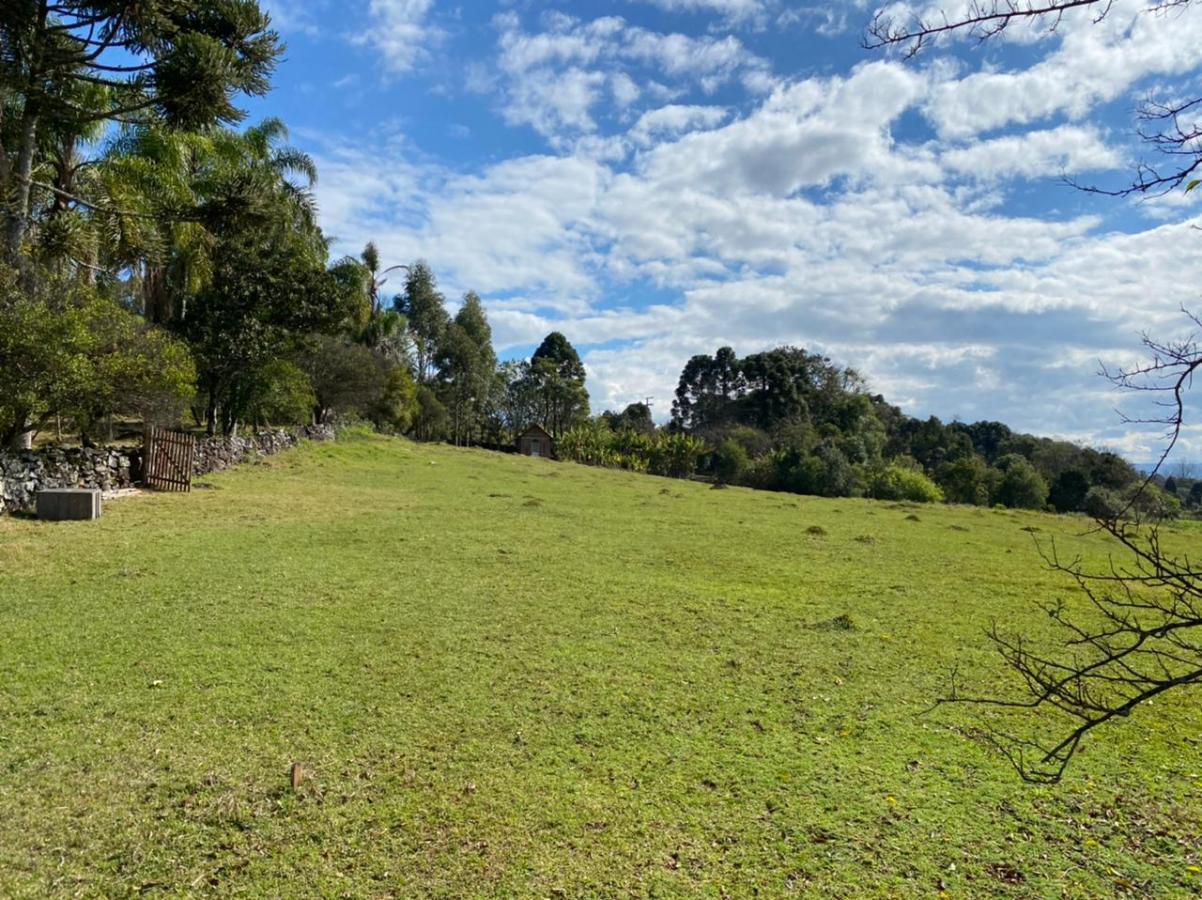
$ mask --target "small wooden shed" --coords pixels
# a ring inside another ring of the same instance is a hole
[[[518,452],[524,455],[538,457],[554,458],[554,440],[550,433],[538,424],[532,424],[518,437]]]

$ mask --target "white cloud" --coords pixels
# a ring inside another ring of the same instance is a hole
[[[672,104],[645,112],[630,131],[629,135],[636,144],[647,145],[655,138],[675,137],[693,130],[711,128],[726,120],[731,112],[726,108],[714,106]]]
[[[1095,25],[1090,18],[1075,17],[1065,22],[1056,33],[1060,46],[1035,65],[1011,71],[985,71],[946,81],[934,90],[925,111],[942,136],[968,137],[1013,123],[1027,124],[1061,114],[1080,120],[1097,104],[1117,98],[1140,79],[1152,75],[1177,75],[1194,69],[1198,62],[1197,48],[1202,41],[1202,11],[1192,5],[1167,14],[1151,15],[1142,0],[1116,0],[1105,19]]]
[[[729,21],[736,22],[751,20],[760,18],[771,9],[779,5],[773,0],[642,0],[669,11],[706,12],[719,14]]]
[[[941,153],[941,163],[952,171],[984,179],[1020,176],[1030,178],[1048,177],[1117,168],[1124,161],[1119,153],[1107,145],[1095,128],[1067,125],[1054,128],[974,142]]]
[[[366,31],[356,37],[357,42],[370,46],[380,53],[389,74],[401,75],[409,72],[428,56],[430,46],[441,41],[443,32],[429,21],[434,0],[369,0],[368,10],[370,21]]]
[[[647,177],[684,186],[706,184],[725,192],[753,191],[785,196],[805,186],[823,185],[838,175],[865,176],[878,175],[938,178],[938,169],[922,154],[895,154],[888,125],[922,95],[924,79],[913,71],[892,63],[874,63],[862,67],[848,79],[809,80],[776,91],[756,112],[722,129],[693,134],[648,152],[639,165]]]
[[[693,89],[709,93],[738,77],[750,90],[763,92],[776,84],[765,61],[751,52],[734,36],[717,37],[659,33],[627,23],[623,18],[612,16],[585,21],[556,11],[541,16],[542,31],[523,31],[519,15],[511,10],[493,18],[498,32],[498,61],[504,118],[511,124],[528,124],[559,147],[565,138],[597,131],[595,110],[608,93],[620,111],[628,108],[647,95],[653,102]],[[484,84],[479,73],[473,74],[473,84]]]
[[[313,10],[301,0],[264,0],[262,7],[270,16],[272,27],[281,32],[288,33],[292,32],[304,34],[310,37],[317,36],[321,32],[313,14]]]

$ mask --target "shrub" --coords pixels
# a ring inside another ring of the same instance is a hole
[[[1097,519],[1112,519],[1121,515],[1125,517],[1156,520],[1177,518],[1180,514],[1181,504],[1179,499],[1168,494],[1155,484],[1138,482],[1120,492],[1098,486],[1091,488],[1087,495],[1084,506],[1087,513]]]
[[[616,464],[618,456],[613,446],[615,436],[602,419],[597,419],[578,423],[564,432],[559,438],[556,445],[556,452],[560,459],[587,465],[603,466]]]
[[[407,367],[402,365],[396,365],[387,371],[380,396],[368,408],[367,412],[373,423],[385,432],[405,433],[412,427],[418,413],[417,387]]]
[[[56,302],[26,296],[0,271],[0,440],[10,440],[28,429],[36,429],[56,413],[71,417],[83,432],[110,414],[134,413],[149,421],[168,423],[176,421],[194,394],[196,370],[186,346],[115,302],[99,296],[94,290],[64,285],[64,296]]]
[[[1088,491],[1083,504],[1084,512],[1097,519],[1109,519],[1117,515],[1123,508],[1123,501],[1119,494],[1109,488],[1098,486],[1094,486]]]
[[[843,453],[831,443],[823,442],[810,454],[787,450],[778,456],[779,482],[781,489],[796,493],[831,497],[850,496],[855,482],[855,473]]]
[[[944,494],[940,487],[917,468],[891,463],[887,465],[864,470],[866,496],[879,500],[907,501],[923,503],[937,503],[944,501]]]
[[[741,483],[750,467],[750,459],[747,451],[741,443],[732,437],[723,442],[714,456],[713,465],[714,472],[721,483],[736,484]]]
[[[687,478],[696,472],[701,458],[708,450],[704,442],[694,436],[686,434],[659,434],[655,440],[650,459],[650,471],[654,474],[680,478]]]

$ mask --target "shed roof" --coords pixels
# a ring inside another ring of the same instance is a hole
[[[540,424],[535,423],[530,425],[523,431],[521,436],[526,436],[535,433],[553,440],[553,436],[544,428]]]

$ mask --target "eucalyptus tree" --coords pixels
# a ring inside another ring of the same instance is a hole
[[[394,310],[405,317],[414,346],[416,382],[420,385],[428,385],[435,377],[438,352],[451,320],[445,308],[445,297],[438,291],[436,277],[427,263],[420,260],[408,267],[403,293],[394,298]]]
[[[453,439],[456,444],[466,441],[470,443],[483,424],[485,411],[489,407],[496,381],[497,359],[492,343],[492,333],[480,297],[474,292],[468,292],[459,311],[445,330],[437,361],[445,402],[451,418]]]

